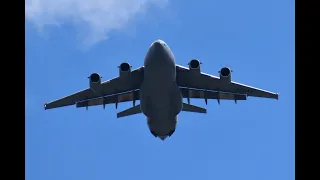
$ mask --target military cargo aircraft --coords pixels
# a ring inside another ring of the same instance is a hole
[[[51,102],[44,105],[45,109],[49,109],[72,105],[76,104],[76,107],[84,107],[101,105],[105,108],[107,104],[115,104],[117,109],[118,103],[132,101],[133,107],[118,113],[117,118],[143,113],[146,117],[147,121],[151,133],[162,140],[173,134],[176,128],[178,114],[182,111],[201,113],[206,113],[206,109],[190,104],[190,98],[204,99],[206,104],[208,99],[216,99],[220,105],[220,100],[233,100],[236,102],[239,100],[246,100],[248,96],[264,98],[278,99],[278,94],[242,84],[232,81],[232,70],[227,67],[223,67],[219,72],[219,77],[211,75],[201,72],[201,62],[196,59],[192,59],[188,64],[188,68],[176,64],[174,56],[167,44],[161,40],[156,40],[151,45],[146,54],[143,66],[133,70],[131,65],[127,62],[122,62],[119,67],[119,76],[101,83],[101,76],[97,73],[92,73],[89,77],[89,88],[83,90]],[[183,103],[183,98],[187,98],[187,103]],[[140,104],[136,105],[136,100],[140,100]]]

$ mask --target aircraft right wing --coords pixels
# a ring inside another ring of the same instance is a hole
[[[189,68],[184,67],[179,65],[176,65],[177,78],[176,79],[178,86],[187,88],[191,88],[198,89],[203,91],[212,90],[210,91],[215,91],[221,93],[221,92],[235,94],[244,94],[248,96],[251,96],[265,98],[278,99],[278,94],[246,85],[238,83],[238,82],[231,81],[230,83],[222,83],[221,79],[218,77],[201,72],[198,72],[192,73]]]
[[[143,79],[144,66],[139,68],[134,70],[130,73],[130,77],[127,79],[122,79],[121,77],[117,77],[110,80],[108,80],[96,86],[99,90],[99,92],[96,92],[89,88],[83,90],[78,92],[59,99],[51,102],[44,105],[45,109],[49,109],[67,106],[76,104],[77,102],[81,102],[86,101],[97,98],[102,97],[114,95],[117,95],[117,98],[120,93],[124,93],[130,91],[139,90]],[[110,103],[117,103],[116,99],[113,99],[109,97]],[[99,78],[99,83],[100,81],[100,77],[96,77]],[[117,102],[121,102],[121,99],[120,101]]]
[[[205,99],[207,104],[207,99],[217,99],[220,104],[220,100],[235,100],[233,101],[242,100],[247,100],[247,96],[246,94],[228,93],[223,92],[219,92],[208,90],[205,91],[200,89],[196,89],[180,87],[180,90],[183,98],[188,98],[188,102],[190,103],[190,98],[192,98]]]

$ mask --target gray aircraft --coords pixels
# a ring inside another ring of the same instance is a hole
[[[174,56],[167,44],[161,40],[156,40],[151,45],[144,59],[144,66],[131,70],[131,65],[127,62],[120,63],[119,70],[119,76],[110,80],[101,82],[101,76],[97,73],[92,73],[89,77],[89,88],[83,90],[44,105],[45,109],[49,109],[72,105],[76,104],[76,107],[84,107],[102,105],[104,109],[107,104],[115,104],[117,109],[118,103],[132,101],[133,107],[118,113],[117,118],[142,113],[147,117],[147,123],[151,132],[154,136],[164,140],[173,134],[176,128],[177,120],[177,115],[182,111],[201,113],[206,113],[206,109],[199,107],[190,104],[190,98],[199,98],[204,99],[206,104],[208,99],[216,99],[220,105],[220,100],[234,100],[235,104],[239,100],[246,100],[248,96],[267,98],[278,99],[278,94],[235,82],[231,80],[232,69],[224,66],[219,72],[219,77],[214,76],[201,72],[201,62],[196,59],[192,59],[188,64],[188,68],[176,64]],[[136,100],[140,100],[140,105],[135,104]],[[187,103],[183,103],[183,98],[187,98]]]

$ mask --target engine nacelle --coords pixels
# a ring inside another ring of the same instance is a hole
[[[231,69],[227,67],[223,67],[219,72],[220,76],[220,81],[223,83],[227,83],[225,84],[231,83],[231,75],[232,71]]]
[[[90,89],[96,93],[100,93],[101,91],[101,76],[97,73],[92,73],[89,77],[89,83]]]
[[[193,59],[189,62],[188,66],[189,65],[190,72],[191,71],[199,73],[201,72],[201,67],[200,69],[201,64],[199,60],[195,59]]]
[[[124,80],[128,79],[129,77],[130,79],[131,73],[131,67],[132,67],[129,63],[125,62],[123,63],[121,63],[119,67],[119,77]]]

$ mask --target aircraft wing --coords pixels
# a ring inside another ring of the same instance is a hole
[[[204,72],[196,73],[191,73],[188,68],[178,65],[176,67],[177,76],[176,81],[178,85],[178,86],[188,88],[200,89],[203,91],[208,91],[206,90],[235,94],[239,94],[256,97],[267,98],[278,99],[278,94],[246,85],[235,82],[230,82],[232,83],[226,84],[221,83],[220,78],[218,77],[203,73]]]
[[[106,81],[101,83],[101,93],[96,93],[89,88],[75,93],[59,99],[45,104],[45,109],[49,109],[67,106],[77,104],[77,102],[81,102],[83,103],[84,101],[93,99],[101,97],[108,97],[110,98],[106,101],[115,102],[117,101],[113,100],[111,95],[118,95],[113,97],[118,97],[120,93],[137,90],[140,89],[141,84],[143,80],[143,67],[139,68],[134,70],[131,73],[130,79],[126,81],[123,80],[118,77]],[[119,102],[122,102],[120,97]],[[91,102],[93,101],[87,101],[89,102],[87,103]]]
[[[121,102],[127,102],[131,101],[135,102],[136,100],[140,100],[139,94],[139,90],[135,90],[133,91],[126,92],[124,93],[111,95],[87,100],[76,102],[76,106],[77,108],[84,107],[100,105],[112,104],[116,104],[116,108],[117,108],[117,104]]]
[[[187,99],[193,98],[204,99],[208,99],[227,100],[236,100],[234,101],[241,100],[245,100],[247,99],[247,95],[246,94],[230,93],[220,92],[208,90],[196,89],[187,88],[181,87],[180,90],[183,98],[189,98]]]

